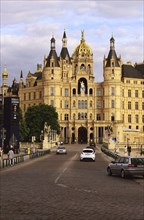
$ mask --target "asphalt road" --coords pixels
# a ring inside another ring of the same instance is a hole
[[[68,151],[68,155],[56,155],[54,150],[51,154],[43,157],[25,162],[3,170],[0,173],[0,219],[3,220],[94,220],[144,220],[144,180],[137,178],[123,179],[114,176],[110,177],[106,174],[106,169],[109,159],[97,149],[96,152],[96,162],[79,162],[79,154],[84,145],[66,145]]]

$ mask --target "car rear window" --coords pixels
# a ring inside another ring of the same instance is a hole
[[[131,162],[132,164],[141,165],[141,164],[144,165],[144,158],[131,158]]]
[[[84,153],[92,153],[94,151],[89,149],[87,150],[83,150]]]

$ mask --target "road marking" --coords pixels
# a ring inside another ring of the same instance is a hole
[[[67,169],[66,167],[58,176],[55,180],[55,184],[57,184],[57,183],[61,177]]]
[[[63,184],[57,184],[58,186],[66,188],[67,186]]]
[[[59,180],[64,173],[67,169],[71,162],[77,157],[77,153],[71,158],[70,162],[67,163],[67,167],[65,168],[64,169],[58,176],[55,180],[54,183],[57,184]]]

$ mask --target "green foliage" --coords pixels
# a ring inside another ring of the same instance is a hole
[[[44,123],[47,122],[47,123],[51,128],[52,130],[56,130],[59,135],[60,131],[60,127],[58,123],[58,115],[54,107],[49,105],[43,104],[38,105],[29,107],[25,115],[25,118],[26,124],[29,130],[29,140],[31,140],[31,137],[34,136],[35,136],[38,141],[40,138],[41,132],[44,128]]]
[[[22,114],[22,111],[19,107],[19,118],[20,124],[19,122],[20,134],[20,141],[28,141],[29,129],[28,129],[24,118]]]

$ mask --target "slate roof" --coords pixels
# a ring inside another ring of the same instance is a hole
[[[122,67],[122,77],[133,78],[137,78],[144,79],[144,64],[135,66],[135,67],[131,65],[125,64],[123,64]]]
[[[61,58],[64,59],[65,59],[67,55],[69,62],[70,63],[71,63],[71,59],[69,55],[68,49],[64,47],[65,48],[62,48],[60,55]]]
[[[36,80],[42,79],[42,72],[37,72],[32,75],[38,78]]]
[[[115,61],[115,65],[116,67],[120,67],[119,62],[118,64],[118,59],[116,53],[114,49],[110,49],[108,56],[106,60],[107,60],[106,67],[110,67],[111,65],[110,66],[111,62],[111,59],[114,59]]]
[[[55,50],[51,50],[47,59],[46,67],[50,67],[50,59],[53,57],[55,61],[55,67],[59,67],[60,66],[58,61],[58,57],[57,54]]]

